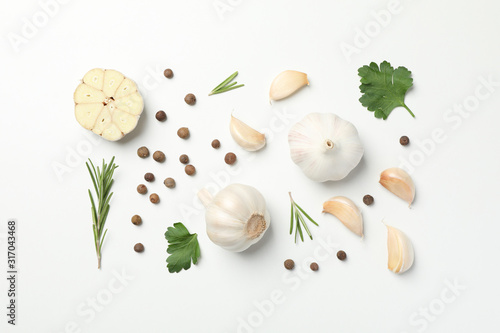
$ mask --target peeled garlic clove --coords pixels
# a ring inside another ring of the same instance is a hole
[[[388,237],[387,241],[388,251],[388,269],[398,274],[403,273],[409,269],[412,265],[414,261],[414,250],[411,242],[405,234],[399,230],[395,228],[390,226],[386,226],[388,231]]]
[[[414,199],[415,195],[415,187],[412,179],[408,173],[402,169],[395,167],[383,171],[380,176],[380,184],[394,194],[407,202],[410,206]]]
[[[265,135],[257,131],[246,124],[240,120],[231,115],[230,132],[234,140],[243,148],[248,151],[255,151],[259,150],[265,146],[266,142]]]
[[[338,196],[330,199],[323,204],[323,213],[329,213],[337,217],[346,227],[357,235],[363,237],[363,220],[362,215],[358,207],[354,203],[354,202],[347,198],[342,196]]]
[[[273,81],[271,85],[269,95],[270,99],[275,101],[283,99],[291,95],[297,91],[304,86],[310,84],[307,78],[307,74],[300,72],[292,70],[286,70],[278,75]]]

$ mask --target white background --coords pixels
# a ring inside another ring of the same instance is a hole
[[[71,1],[51,9],[55,14],[43,23],[43,5],[30,1],[1,1],[1,81],[2,115],[0,123],[2,160],[0,177],[1,267],[5,273],[6,223],[10,217],[18,220],[19,253],[18,316],[16,328],[6,324],[7,280],[0,282],[1,332],[236,332],[243,321],[250,325],[239,332],[465,332],[498,330],[499,228],[497,211],[500,160],[498,152],[500,85],[469,112],[460,115],[448,109],[475,101],[476,88],[487,94],[479,78],[500,82],[499,5],[496,1],[400,1],[384,28],[377,24],[372,12],[388,11],[388,1],[350,1]],[[291,125],[313,111],[334,113],[356,124],[366,151],[361,164],[344,180],[333,183],[312,183],[289,159],[287,133]],[[145,100],[145,110],[136,130],[121,142],[107,142],[81,128],[74,118],[72,94],[82,76],[93,67],[117,69],[136,81]],[[196,190],[216,182],[238,182],[256,186],[266,197],[273,224],[261,242],[244,253],[228,253],[210,242],[205,233],[203,213],[195,196]],[[377,119],[359,104],[359,66],[385,60],[413,71],[414,85],[405,100],[417,117],[413,120],[404,109],[396,108],[387,121]],[[108,220],[108,237],[103,248],[103,270],[96,269],[87,189],[92,185],[83,160],[107,160],[116,155],[115,195]],[[198,235],[202,253],[198,266],[174,275],[166,270],[166,228],[179,220]],[[386,229],[383,220],[405,232],[414,244],[416,260],[412,269],[399,277],[387,269]],[[379,172],[411,158],[417,197],[412,209],[378,184]],[[335,195],[349,196],[363,209],[366,236],[362,241],[332,216],[321,215],[322,202]],[[244,153],[229,136],[228,123],[231,112],[257,129],[272,128],[266,149],[254,154]],[[299,70],[309,74],[310,85],[289,99],[269,105],[268,90],[273,77],[285,69]],[[295,245],[289,234],[289,192],[321,225],[311,229],[316,239]],[[236,69],[245,88],[208,98],[208,92]],[[156,174],[157,181],[148,187],[159,194],[162,202],[155,206],[134,190],[148,170]],[[329,240],[347,252],[348,260],[340,263],[334,255],[315,257],[321,240]],[[143,145],[165,152],[168,160],[163,164],[137,158],[136,149]],[[9,41],[35,16],[40,27],[15,48]],[[185,175],[177,157],[182,153],[188,154],[199,172],[193,178]],[[235,151],[240,161],[230,169],[222,160],[227,151]],[[283,268],[283,260],[293,258],[299,267],[289,276]],[[192,129],[189,141],[179,140],[175,131],[182,126]],[[194,108],[184,104],[183,97],[192,91],[199,100]],[[175,190],[166,189],[161,181],[170,175],[178,181]],[[165,123],[156,122],[153,114],[163,108],[169,117]],[[376,198],[373,207],[363,206],[362,197],[369,192]],[[434,131],[441,129],[445,142],[429,143]],[[133,214],[140,214],[145,222],[138,228],[129,222]],[[315,274],[306,269],[314,256],[321,268]],[[279,305],[268,306],[272,293],[282,293]],[[146,251],[139,255],[132,250],[136,242],[144,243]],[[209,146],[212,139],[220,139],[223,145],[217,152]],[[176,73],[171,81],[161,76],[168,66]],[[399,146],[400,135],[409,135],[411,146]],[[341,47],[349,44],[358,50],[347,57]],[[116,282],[115,274],[131,276],[125,285]],[[454,295],[446,283],[457,283],[462,287]],[[360,30],[370,29],[368,40],[360,40]],[[109,283],[122,290],[109,297]],[[87,303],[97,298],[98,304],[98,312]],[[66,164],[62,175],[53,169]],[[226,12],[214,8],[226,3]],[[265,305],[264,316],[256,303]],[[427,320],[418,311],[428,311]]]

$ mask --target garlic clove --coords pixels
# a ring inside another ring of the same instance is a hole
[[[414,250],[411,242],[405,234],[398,229],[390,226],[386,226],[388,231],[387,241],[388,251],[388,269],[398,274],[404,273],[406,271],[411,267],[414,261]]]
[[[257,131],[246,124],[240,120],[231,115],[230,132],[234,140],[243,148],[248,151],[256,151],[261,149],[265,146],[266,142],[265,135]]]
[[[380,176],[380,184],[397,196],[402,199],[406,201],[411,206],[415,196],[415,187],[412,179],[408,173],[402,169],[395,167],[383,171]]]
[[[363,220],[361,212],[351,199],[341,196],[331,198],[323,204],[323,213],[329,213],[335,216],[350,230],[357,235],[363,237]]]
[[[292,70],[286,70],[278,75],[273,81],[271,85],[269,95],[270,99],[275,101],[283,99],[291,95],[306,85],[309,85],[309,82],[307,78],[307,74],[300,72]]]

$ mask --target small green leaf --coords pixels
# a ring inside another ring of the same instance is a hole
[[[165,233],[165,237],[169,243],[167,251],[170,255],[167,259],[167,267],[170,273],[179,273],[182,269],[186,270],[191,267],[191,261],[196,265],[201,254],[201,252],[197,238],[197,234],[190,234],[186,227],[182,223],[178,222],[179,223],[174,223],[173,227],[169,227]]]

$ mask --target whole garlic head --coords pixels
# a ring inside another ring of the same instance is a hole
[[[214,198],[205,188],[199,191],[198,196],[206,208],[205,218],[208,237],[216,244],[229,251],[238,252],[243,251],[260,240],[270,225],[270,216],[266,208],[266,203],[264,198],[260,192],[253,187],[240,184],[232,184],[221,190]]]
[[[330,113],[311,113],[294,125],[291,129],[288,136],[291,158],[302,170],[306,176],[315,181],[322,182],[333,180],[333,181],[342,179],[348,175],[359,163],[364,153],[364,149],[360,140],[357,130],[352,123],[346,121],[334,114]]]

